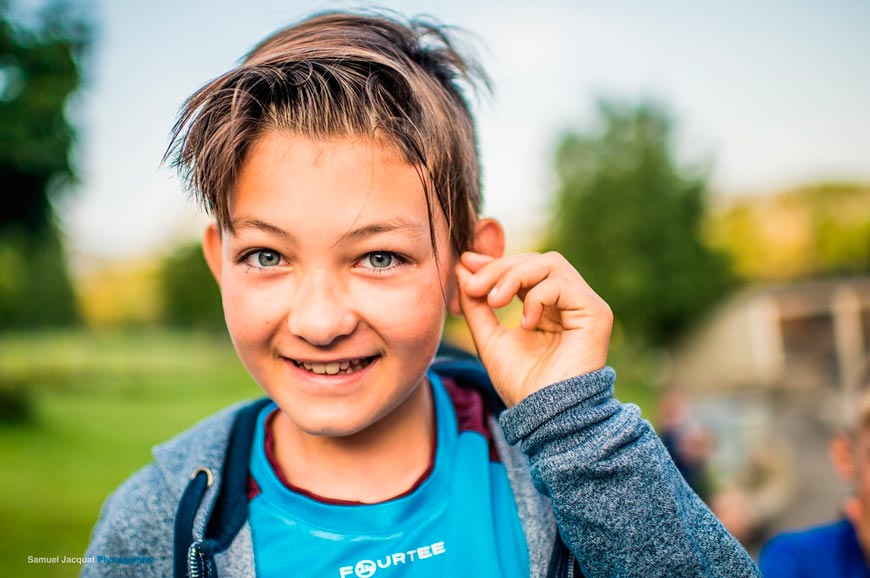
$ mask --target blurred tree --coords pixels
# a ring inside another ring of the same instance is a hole
[[[4,279],[0,284],[0,313],[4,327],[65,324],[77,318],[74,296],[63,257],[61,240],[54,217],[53,203],[59,195],[70,190],[75,174],[70,158],[76,134],[67,116],[67,103],[81,83],[81,59],[89,42],[89,28],[81,17],[75,16],[66,4],[51,3],[42,10],[32,26],[24,27],[14,22],[9,0],[0,0],[0,179],[6,192],[3,209],[0,213],[0,259],[3,263]]]
[[[115,328],[154,327],[164,321],[161,272],[163,257],[154,256],[141,258],[126,258],[122,261],[113,261],[100,268],[93,268],[79,279],[76,285],[78,301],[82,317],[90,328]]]
[[[165,321],[171,325],[218,331],[225,328],[219,289],[203,257],[201,244],[193,243],[182,247],[174,251],[165,259],[161,268],[161,280]]]
[[[68,276],[62,247],[55,228],[37,233],[31,233],[20,227],[8,226],[0,230],[0,320],[0,329],[9,329],[19,327],[40,327],[64,325],[78,321],[78,313],[71,283]]]
[[[805,278],[866,274],[870,271],[870,184],[832,182],[814,184],[765,196],[732,199],[710,214],[706,228],[709,241],[732,256],[737,273],[745,279],[763,281],[785,281]]]
[[[560,251],[609,304],[629,335],[653,345],[664,345],[677,336],[689,323],[723,295],[730,285],[729,264],[724,255],[712,251],[702,243],[699,230],[705,207],[706,177],[677,166],[673,154],[672,121],[659,105],[651,103],[629,106],[603,101],[599,108],[603,129],[599,134],[568,133],[561,140],[556,153],[556,170],[559,183],[551,231],[546,243],[548,248]]]

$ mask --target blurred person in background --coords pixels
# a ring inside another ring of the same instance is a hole
[[[658,409],[658,433],[678,469],[692,489],[704,500],[730,533],[752,552],[757,552],[763,541],[769,525],[789,507],[796,492],[794,468],[788,451],[768,430],[766,417],[729,406],[723,414],[721,403],[693,405],[685,391],[673,387],[662,394]],[[749,438],[753,443],[748,446],[742,442]],[[722,454],[726,454],[732,459],[724,459]]]
[[[801,578],[805,577],[846,578],[870,578],[870,371],[865,369],[860,385],[845,396],[843,428],[832,436],[829,445],[829,455],[838,474],[851,487],[851,495],[843,505],[841,518],[830,523],[781,534],[769,541],[761,552],[759,562],[764,578]]]
[[[764,443],[750,448],[739,469],[725,480],[718,481],[717,486],[708,503],[709,507],[728,530],[733,535],[752,553],[757,553],[766,536],[770,536],[770,528],[791,506],[797,492],[796,474],[790,451],[776,438],[766,438]]]
[[[684,394],[676,389],[671,389],[664,393],[659,403],[659,436],[672,458],[677,468],[690,486],[705,502],[709,501],[711,491],[708,467],[708,460],[715,441],[711,431],[706,427],[691,418],[689,403]]]

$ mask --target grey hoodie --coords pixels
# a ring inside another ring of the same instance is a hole
[[[621,577],[668,578],[697,577],[724,578],[761,577],[758,569],[738,542],[732,537],[682,479],[649,423],[643,420],[637,407],[613,399],[614,372],[608,367],[598,371],[556,383],[531,395],[490,423],[498,454],[507,468],[529,550],[532,578],[545,578],[556,537],[556,525],[587,578]],[[176,508],[193,471],[204,466],[219,477],[231,426],[240,404],[216,414],[154,450],[155,462],[137,472],[106,500],[86,555],[95,561],[84,566],[82,576],[171,578],[173,565],[173,531]],[[246,523],[228,550],[215,557],[220,578],[253,577],[255,573],[250,528]],[[217,479],[208,490],[195,519],[194,535],[201,537],[221,479]]]

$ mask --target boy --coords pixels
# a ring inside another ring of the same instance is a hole
[[[759,563],[765,578],[796,578],[822,576],[829,578],[870,578],[870,458],[870,373],[866,373],[859,388],[848,397],[845,410],[844,428],[833,436],[829,444],[829,455],[840,477],[852,487],[853,496],[846,501],[842,518],[835,522],[802,530],[785,533],[775,537],[767,543],[760,554]]]
[[[216,222],[205,232],[204,253],[221,289],[228,329],[239,357],[272,401],[229,410],[155,450],[156,463],[139,472],[105,503],[88,555],[154,560],[128,570],[135,576],[223,576],[386,577],[663,576],[758,576],[751,559],[683,482],[654,433],[634,408],[612,399],[613,371],[605,366],[612,319],[609,308],[559,254],[503,256],[503,232],[495,220],[478,218],[481,204],[475,128],[460,85],[472,81],[478,69],[455,50],[443,27],[376,16],[335,13],[319,15],[273,35],[255,48],[240,66],[211,82],[190,98],[174,130],[176,163]],[[434,360],[447,310],[466,319],[483,366],[456,353]],[[521,326],[503,327],[493,312],[516,296],[524,301]],[[83,574],[98,575],[103,567],[92,564]],[[108,572],[123,576],[123,563]]]

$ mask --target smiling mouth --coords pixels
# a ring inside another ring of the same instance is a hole
[[[343,375],[350,374],[363,369],[369,365],[379,356],[375,355],[369,357],[323,363],[312,363],[290,359],[296,366],[309,372],[321,375]]]

